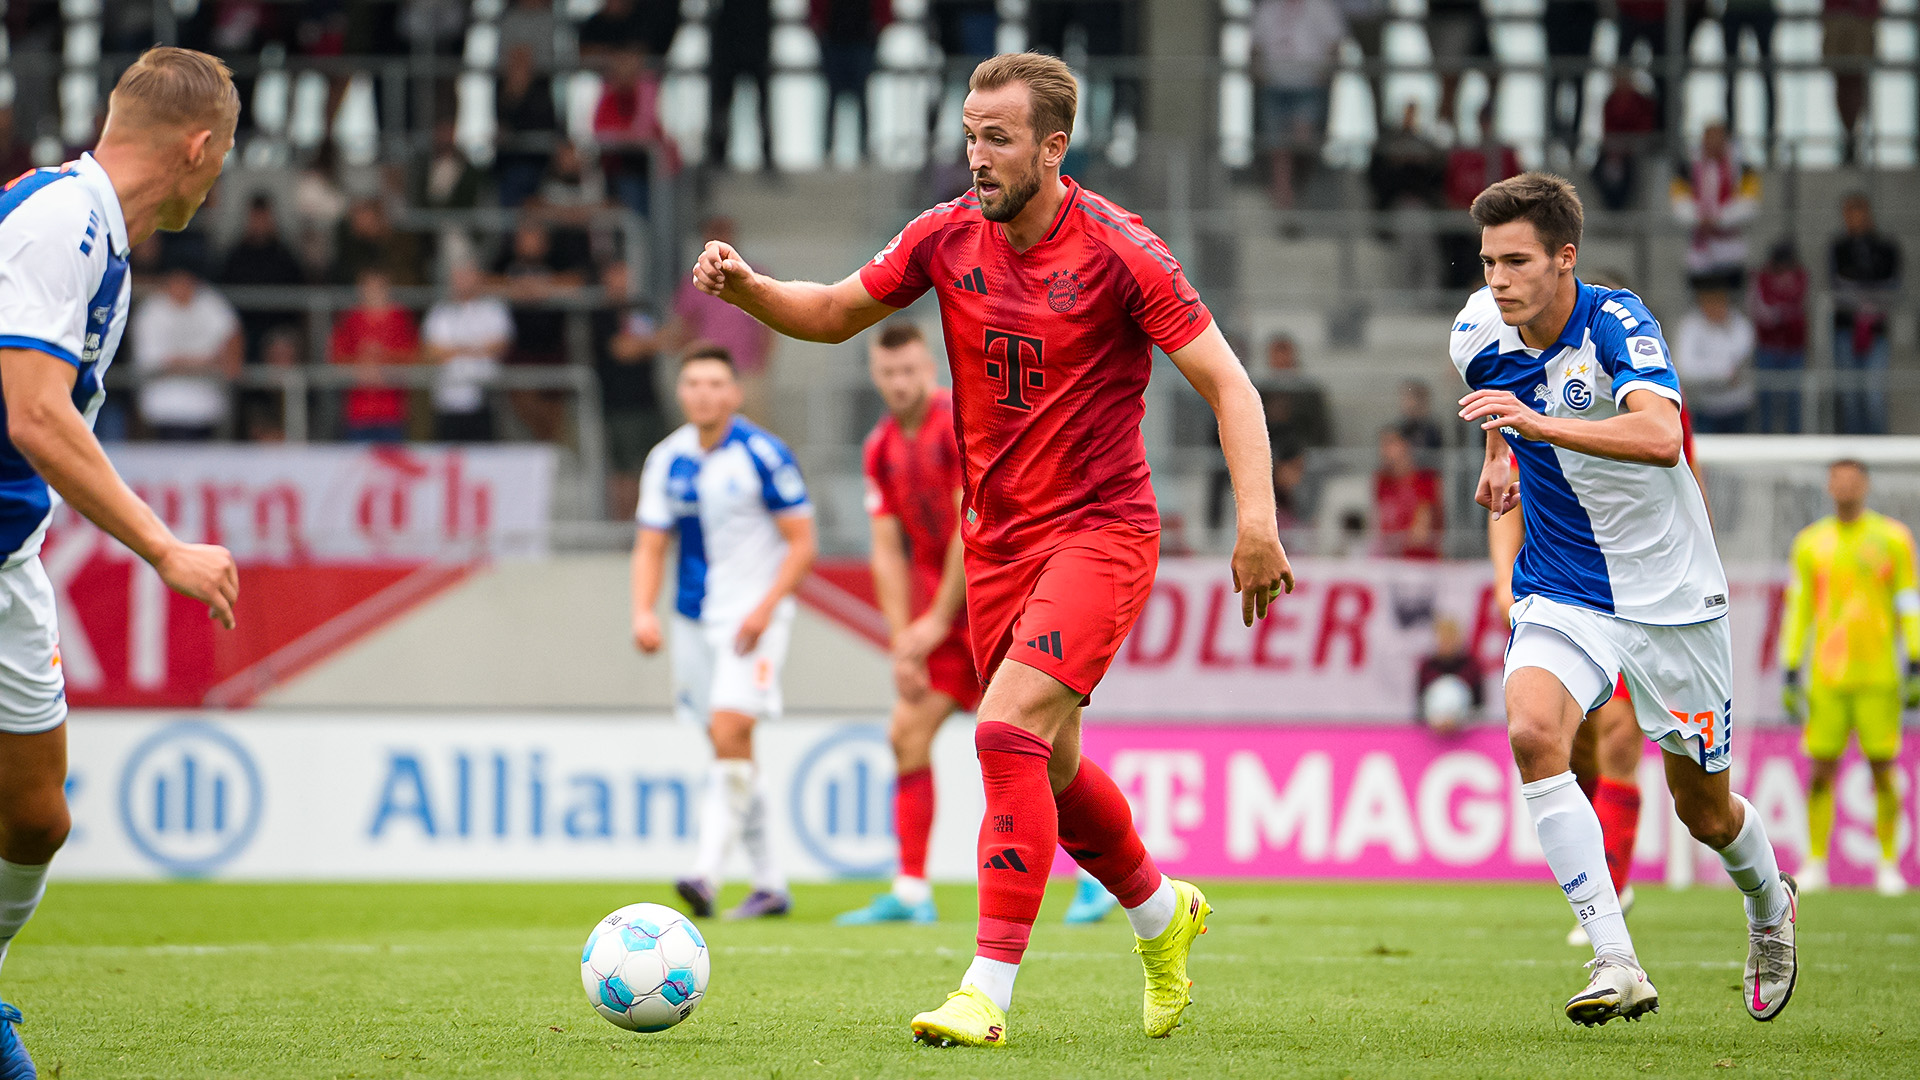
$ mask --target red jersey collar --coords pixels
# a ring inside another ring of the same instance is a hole
[[[1066,186],[1066,192],[1059,209],[1048,230],[1043,237],[1025,252],[1015,251],[1016,257],[1022,257],[1057,238],[1063,229],[1063,225],[1077,200],[1081,188],[1070,176],[1062,175],[1061,180]],[[996,226],[994,231],[1011,251],[1011,242],[1006,237],[1004,226]]]

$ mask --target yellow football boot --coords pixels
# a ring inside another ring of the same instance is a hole
[[[999,1046],[1005,1044],[1007,1015],[981,990],[971,985],[966,985],[949,994],[944,1004],[938,1009],[916,1015],[910,1023],[914,1042],[937,1046]]]
[[[1137,938],[1134,951],[1141,956],[1145,973],[1143,1027],[1148,1037],[1159,1038],[1171,1035],[1190,1001],[1191,980],[1187,976],[1187,960],[1194,940],[1206,931],[1205,919],[1212,910],[1198,887],[1184,881],[1170,879],[1176,898],[1176,911],[1167,928],[1152,940]]]

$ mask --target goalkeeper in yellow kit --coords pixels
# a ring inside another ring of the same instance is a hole
[[[1796,877],[1803,892],[1826,887],[1828,846],[1834,820],[1833,777],[1852,733],[1870,764],[1877,798],[1876,829],[1882,856],[1875,887],[1884,895],[1901,895],[1907,886],[1897,866],[1896,837],[1902,808],[1895,763],[1900,751],[1902,708],[1920,706],[1920,590],[1916,589],[1915,542],[1907,526],[1865,508],[1869,481],[1865,464],[1844,459],[1830,466],[1829,491],[1837,511],[1802,530],[1794,541],[1780,648],[1788,715],[1805,718],[1804,748],[1812,765],[1808,799],[1809,857]],[[1904,675],[1895,650],[1896,621],[1905,662]],[[1803,684],[1801,668],[1811,636],[1811,659]]]

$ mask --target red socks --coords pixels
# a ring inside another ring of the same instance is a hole
[[[899,846],[899,875],[924,880],[927,854],[935,810],[933,775],[931,767],[924,767],[901,775],[897,778],[895,797],[895,829]]]
[[[1083,755],[1074,780],[1054,797],[1058,811],[1059,843],[1077,863],[1091,874],[1128,909],[1139,906],[1160,886],[1162,876],[1134,830],[1130,806],[1120,789],[1100,767]]]
[[[976,746],[986,798],[986,812],[981,825],[977,849],[979,892],[978,956],[1015,964],[1021,960],[1043,898],[1058,839],[1058,819],[1047,770],[1052,746],[1040,737],[1004,722],[986,721],[976,726]]]
[[[1616,892],[1625,887],[1629,875],[1636,841],[1641,799],[1637,786],[1602,777],[1591,799],[1601,825],[1607,864]]]

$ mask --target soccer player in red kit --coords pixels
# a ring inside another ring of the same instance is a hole
[[[955,427],[963,453],[961,528],[972,653],[986,687],[975,736],[987,804],[978,842],[979,917],[976,957],[945,1004],[910,1021],[915,1039],[939,1045],[996,1045],[1007,1040],[1006,1012],[1057,844],[1125,907],[1146,972],[1142,1025],[1150,1037],[1170,1035],[1188,1002],[1187,956],[1209,910],[1198,888],[1162,876],[1136,834],[1126,799],[1108,775],[1079,754],[1081,711],[1148,597],[1157,563],[1159,522],[1140,430],[1153,346],[1161,348],[1213,409],[1236,496],[1237,538],[1231,566],[1248,626],[1293,579],[1277,531],[1267,436],[1260,400],[1245,372],[1167,248],[1138,218],[1060,175],[1077,103],[1075,76],[1058,58],[1022,52],[994,57],[975,68],[962,112],[973,190],[916,218],[860,272],[832,285],[778,281],[754,272],[731,246],[709,241],[693,271],[697,286],[741,307],[778,332],[812,341],[841,342],[936,289],[954,388]]]
[[[936,803],[930,751],[939,728],[956,709],[974,711],[982,694],[968,644],[961,545],[958,529],[961,471],[951,395],[936,384],[932,356],[922,330],[910,321],[898,320],[886,323],[869,347],[870,374],[887,410],[866,440],[863,457],[872,539],[872,572],[877,600],[888,625],[897,695],[888,734],[896,757],[895,834],[899,841],[900,867],[891,891],[877,895],[868,906],[839,916],[841,926],[885,922],[931,923],[938,917],[924,870]]]

